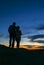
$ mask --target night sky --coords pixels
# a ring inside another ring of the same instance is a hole
[[[8,37],[7,39],[8,33],[8,29],[9,25],[10,25],[15,21],[17,25],[19,25],[21,27],[22,33],[25,35],[22,35],[22,41],[23,41],[27,42],[25,40],[29,41],[30,39],[30,37],[28,39],[28,36],[34,37],[32,36],[37,35],[38,35],[39,40],[42,40],[44,39],[44,36],[43,39],[40,37],[39,39],[39,35],[44,35],[44,0],[0,0],[0,43],[8,41]],[[39,42],[37,40],[36,40],[36,42]],[[34,42],[32,41],[31,41],[32,43]],[[41,44],[40,42],[39,44]],[[36,44],[37,44],[37,43],[36,43]]]

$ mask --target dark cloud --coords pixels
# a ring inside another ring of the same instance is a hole
[[[36,47],[36,45],[23,45],[26,46],[28,48]],[[44,46],[38,46],[38,48],[44,48]]]
[[[34,41],[33,39],[33,42],[44,43],[44,40],[40,40]]]
[[[39,48],[44,48],[44,46],[39,46]]]
[[[38,38],[44,38],[44,35],[34,35],[32,36],[28,36],[29,40],[30,38],[31,40],[32,41]]]
[[[42,25],[36,28],[38,30],[44,30],[44,25]]]

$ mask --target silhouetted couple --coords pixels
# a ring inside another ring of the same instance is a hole
[[[14,21],[13,24],[9,26],[8,30],[9,34],[9,47],[12,48],[10,47],[14,48],[14,46],[15,40],[17,43],[17,47],[18,49],[20,44],[21,38],[22,33],[19,26],[16,26],[16,23]]]

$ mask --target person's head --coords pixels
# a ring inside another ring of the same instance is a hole
[[[16,24],[17,23],[13,22],[13,26],[16,26]]]
[[[17,29],[20,29],[20,26],[17,26]]]

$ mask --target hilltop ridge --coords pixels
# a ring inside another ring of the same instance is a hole
[[[21,48],[16,48],[12,49],[14,48],[9,48],[5,46],[1,45],[0,46],[0,65],[25,65],[30,64],[28,65],[33,64],[38,64],[36,65],[40,64],[38,65],[44,65],[44,50],[36,50],[38,51],[31,50],[33,51],[29,50],[31,51]]]

